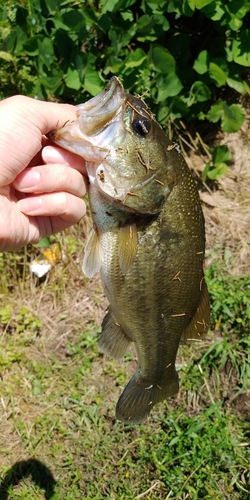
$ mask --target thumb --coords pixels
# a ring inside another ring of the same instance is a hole
[[[10,184],[21,171],[28,166],[33,157],[40,151],[42,143],[42,136],[51,130],[62,127],[67,121],[76,119],[76,108],[72,105],[45,102],[23,96],[14,96],[0,102],[0,186],[4,186]]]

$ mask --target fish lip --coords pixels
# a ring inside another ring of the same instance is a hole
[[[85,103],[78,105],[77,110],[79,127],[80,127],[85,136],[95,136],[109,126],[109,125],[120,112],[121,108],[126,100],[126,93],[121,82],[117,76],[113,76],[103,91]]]
[[[118,77],[113,76],[103,91],[85,103],[79,104],[76,108],[77,114],[77,118],[71,122],[66,122],[62,128],[52,131],[47,134],[48,139],[74,152],[72,141],[78,142],[82,140],[82,145],[88,143],[89,147],[93,147],[94,150],[105,150],[107,155],[107,147],[103,147],[98,144],[97,136],[101,134],[118,116],[127,98],[127,94],[121,82]],[[87,160],[89,159],[80,154]]]
[[[103,141],[99,141],[98,139],[111,123],[117,119],[126,99],[126,93],[121,82],[118,77],[113,76],[103,91],[85,103],[81,104],[76,107],[77,113],[77,119],[66,123],[62,128],[52,131],[47,134],[48,139],[66,149],[80,155],[86,161],[98,163],[105,158],[109,154],[110,148],[109,144],[103,144]]]
[[[119,88],[121,92],[125,92],[121,82],[119,78],[114,75],[107,84],[104,90],[91,99],[84,103],[77,106],[77,107],[81,112],[81,116],[85,110],[88,113],[94,114],[98,112],[102,107],[107,105],[109,101],[113,98],[116,91]]]

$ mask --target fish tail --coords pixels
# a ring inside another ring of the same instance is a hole
[[[178,392],[179,387],[177,371],[173,370],[171,377],[169,372],[165,382],[163,379],[159,384],[151,384],[141,378],[139,372],[138,372],[132,377],[119,399],[116,408],[116,418],[126,424],[140,424],[146,419],[154,405],[165,399],[174,395]]]

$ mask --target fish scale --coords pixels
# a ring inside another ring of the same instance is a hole
[[[105,89],[97,96],[79,107],[79,116],[77,120],[50,134],[50,138],[59,145],[79,154],[85,159],[90,182],[89,196],[93,223],[93,229],[86,247],[83,268],[86,275],[90,277],[100,270],[104,290],[110,305],[103,321],[99,347],[102,352],[116,359],[122,358],[134,341],[138,358],[138,368],[118,400],[116,411],[117,418],[128,424],[139,424],[146,419],[154,405],[178,392],[179,384],[175,364],[177,352],[181,340],[200,340],[207,331],[209,322],[209,302],[203,269],[205,246],[205,235],[204,220],[196,184],[186,164],[177,147],[171,143],[145,103],[125,91],[118,78],[113,77]]]

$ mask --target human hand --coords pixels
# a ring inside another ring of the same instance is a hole
[[[66,121],[76,119],[76,109],[70,105],[44,102],[22,96],[15,96],[0,102],[0,251],[11,251],[16,250],[29,243],[36,243],[42,238],[62,230],[77,222],[85,215],[86,207],[82,198],[86,192],[87,183],[85,175],[85,164],[83,159],[58,147],[47,145],[48,141],[45,136],[51,130],[62,127]]]

